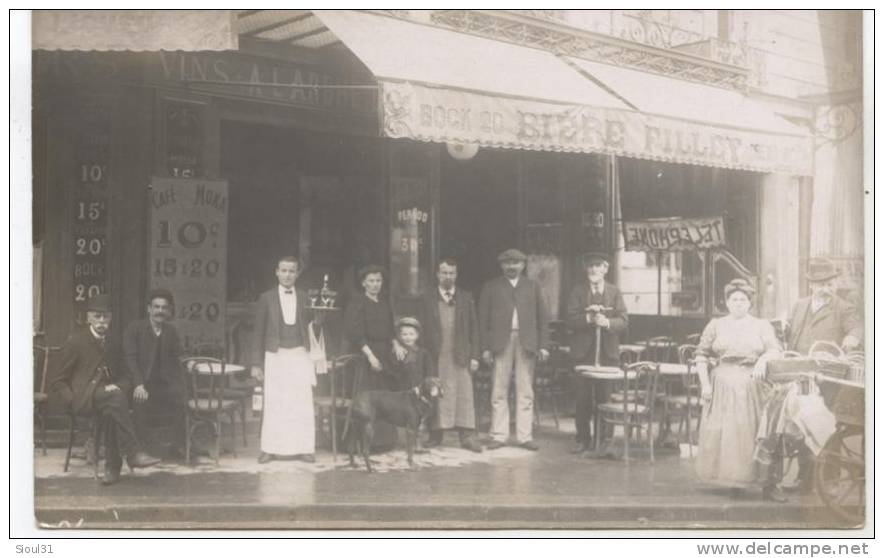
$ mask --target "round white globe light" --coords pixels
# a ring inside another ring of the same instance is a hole
[[[468,160],[473,158],[477,153],[480,145],[472,143],[447,143],[446,146],[449,155],[455,159],[460,160]]]

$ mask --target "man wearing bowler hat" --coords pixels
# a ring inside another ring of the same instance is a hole
[[[806,354],[816,341],[826,341],[838,345],[847,351],[855,350],[862,344],[863,334],[863,327],[855,307],[836,295],[836,281],[839,273],[833,262],[824,258],[812,258],[808,263],[806,277],[811,295],[798,301],[793,307],[788,323],[788,349]]]
[[[839,346],[846,351],[856,350],[861,346],[863,337],[863,325],[855,307],[836,295],[836,283],[839,273],[833,262],[824,258],[813,258],[809,260],[806,276],[811,296],[799,300],[792,309],[787,326],[787,349],[806,354],[817,341],[825,341]],[[807,446],[802,444],[799,448],[799,470],[795,484],[783,487],[788,489],[797,489],[805,492],[810,490],[813,466],[813,462]],[[771,471],[772,477],[769,482],[775,482],[780,475],[781,455],[774,454],[775,468]]]
[[[567,301],[566,322],[573,334],[570,342],[571,356],[575,365],[620,366],[619,348],[621,335],[625,334],[628,324],[627,310],[621,293],[617,287],[605,280],[609,267],[608,254],[594,252],[585,255],[583,261],[587,280],[578,282],[573,288]],[[608,395],[602,387],[596,392],[596,400],[591,400],[590,380],[583,378],[576,378],[576,441],[571,453],[581,454],[591,449],[590,417],[596,404],[605,400]]]
[[[89,327],[73,335],[63,347],[53,383],[53,391],[58,392],[67,403],[70,412],[76,415],[102,417],[109,422],[106,439],[106,462],[103,484],[112,484],[118,481],[124,455],[130,468],[147,467],[157,464],[159,460],[144,453],[141,449],[129,411],[128,393],[131,388],[119,351],[108,342],[107,335],[112,316],[109,295],[99,293],[88,301],[86,317]]]
[[[486,283],[481,292],[479,310],[479,329],[483,360],[494,368],[491,400],[492,410],[491,441],[487,447],[493,450],[504,446],[509,436],[509,419],[508,392],[513,376],[516,383],[516,436],[519,446],[532,451],[539,449],[533,439],[533,386],[535,359],[545,361],[549,355],[547,348],[549,338],[547,310],[538,284],[522,275],[526,265],[526,257],[520,250],[508,249],[498,256],[503,275]]]

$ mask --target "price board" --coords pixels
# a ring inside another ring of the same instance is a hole
[[[228,199],[227,182],[196,179],[154,178],[150,187],[151,232],[149,272],[151,288],[168,288],[174,295],[173,323],[178,331],[186,351],[198,344],[208,343],[225,346]]]
[[[110,156],[110,110],[104,105],[88,105],[80,107],[78,118],[74,165],[69,177],[71,184],[71,228],[74,313],[80,320],[84,315],[87,302],[91,297],[108,291],[108,228],[109,224],[108,167]]]

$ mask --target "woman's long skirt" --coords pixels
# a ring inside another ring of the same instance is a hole
[[[754,460],[754,451],[763,402],[761,384],[751,378],[752,367],[724,363],[712,370],[713,393],[711,403],[704,406],[699,434],[699,445],[695,463],[695,469],[699,479],[705,482],[722,486],[743,488],[754,484],[758,481],[757,466]]]

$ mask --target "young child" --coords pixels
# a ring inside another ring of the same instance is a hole
[[[399,390],[409,390],[419,385],[426,376],[436,376],[435,364],[428,351],[417,344],[421,330],[421,326],[418,320],[412,317],[403,317],[396,322],[396,334],[398,342],[406,349],[406,357],[400,361],[394,355],[391,359],[393,371],[396,376]]]

